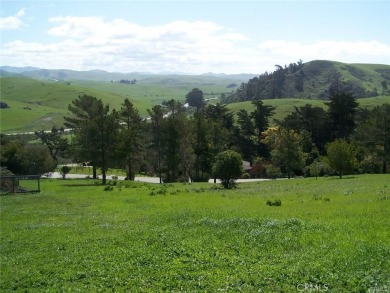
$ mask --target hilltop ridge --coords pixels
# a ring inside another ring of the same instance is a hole
[[[284,66],[276,65],[276,70],[271,73],[267,72],[251,79],[246,83],[242,83],[240,87],[233,93],[222,100],[226,103],[249,101],[255,99],[301,98],[306,99],[327,99],[329,86],[337,76],[342,83],[344,90],[352,92],[358,98],[362,98],[373,97],[384,94],[388,94],[388,90],[386,85],[390,83],[390,65],[372,64],[350,64],[332,61],[322,60],[311,61],[303,64],[301,61]]]

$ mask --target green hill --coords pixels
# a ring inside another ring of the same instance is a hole
[[[265,100],[265,104],[273,105],[277,109],[274,118],[281,119],[293,110],[295,106],[301,106],[308,103],[318,106],[324,106],[322,99],[326,99],[326,93],[330,82],[336,74],[361,98],[367,96],[378,96],[359,100],[360,105],[364,107],[372,107],[379,104],[389,103],[390,99],[387,95],[382,98],[382,82],[390,83],[390,65],[360,64],[349,64],[327,61],[314,61],[303,64],[291,64],[285,67],[279,67],[276,73],[267,73],[251,79],[246,83],[241,83],[252,75],[219,75],[213,74],[195,75],[181,75],[169,74],[163,75],[139,73],[129,74],[113,73],[97,70],[82,72],[67,70],[37,70],[30,68],[26,71],[19,69],[11,69],[2,67],[0,71],[0,100],[10,107],[0,110],[0,131],[4,133],[32,131],[46,129],[51,129],[53,125],[60,127],[63,123],[63,116],[68,114],[67,109],[68,105],[81,94],[88,94],[100,98],[112,108],[119,109],[125,98],[130,99],[143,116],[147,116],[147,109],[164,101],[172,99],[184,101],[185,95],[196,87],[200,88],[204,93],[206,99],[214,99],[222,96],[222,102],[231,103],[228,107],[234,111],[242,108],[251,109],[250,100],[257,95],[273,93],[264,85],[270,85],[279,77],[283,82],[283,86],[279,91],[280,97],[272,99],[261,98]],[[130,80],[137,79],[135,84],[119,83],[120,77]],[[302,91],[297,91],[297,87],[302,86]],[[390,95],[389,89],[386,94]],[[114,80],[110,78],[119,78]]]
[[[67,114],[67,108],[70,103],[81,94],[87,94],[96,96],[109,103],[113,107],[119,107],[124,100],[123,96],[113,93],[101,92],[91,88],[85,88],[65,83],[51,82],[43,82],[26,78],[4,77],[0,79],[1,97],[1,101],[7,104],[9,108],[0,110],[0,114],[1,132],[8,132],[31,131],[43,129],[49,129],[54,125],[61,126],[63,122],[63,116]],[[140,108],[143,104],[139,102],[134,104]]]
[[[314,100],[291,98],[287,98],[285,99],[271,99],[263,100],[264,105],[268,105],[276,107],[275,113],[270,120],[271,124],[273,124],[274,119],[279,120],[284,118],[293,111],[294,111],[294,107],[300,107],[309,104],[315,107],[320,107],[328,109],[323,100]],[[371,109],[376,106],[381,105],[386,103],[390,103],[390,96],[377,96],[379,97],[366,98],[358,99],[359,107],[364,108]],[[254,106],[252,105],[251,101],[241,102],[228,104],[228,108],[233,112],[237,112],[241,109],[248,110],[246,111],[251,112],[254,110]]]
[[[195,87],[202,89],[206,99],[218,97],[223,93],[231,93],[231,89],[226,86],[240,81],[226,78],[203,76],[149,76],[132,85],[118,82],[104,81],[77,80],[69,81],[40,80],[23,77],[6,77],[0,77],[0,100],[7,104],[10,108],[0,110],[0,132],[20,132],[49,129],[54,125],[58,127],[63,124],[63,116],[67,114],[67,106],[81,94],[88,94],[102,99],[104,103],[108,103],[112,108],[119,109],[125,98],[131,100],[142,116],[147,116],[147,109],[166,100],[174,99],[184,101],[185,95]]]
[[[382,83],[390,84],[390,65],[360,64],[347,64],[338,62],[317,60],[306,63],[293,63],[284,67],[277,65],[277,69],[271,73],[265,73],[257,77],[250,79],[247,83],[243,83],[234,93],[226,97],[223,101],[226,103],[246,101],[257,99],[293,98],[310,99],[327,99],[329,86],[336,77],[339,77],[342,83],[343,89],[354,93],[357,98],[374,97],[383,94],[390,94],[389,90],[384,89]]]

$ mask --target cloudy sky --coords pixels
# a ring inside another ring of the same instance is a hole
[[[350,63],[369,63],[390,64],[390,1],[360,0],[296,1],[292,0],[276,1],[198,0],[166,1],[86,0],[82,1],[70,0],[55,1],[43,0],[0,0],[0,26],[1,40],[0,65],[21,66],[34,66],[44,68],[64,68],[78,70],[100,69],[109,71],[130,72],[134,71],[203,73],[207,72],[222,73],[261,73],[274,70],[275,64],[285,65],[301,59],[305,62],[318,59],[332,60]]]

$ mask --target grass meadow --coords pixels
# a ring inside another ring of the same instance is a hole
[[[1,267],[0,292],[96,292],[100,291],[133,292],[309,292],[386,292],[390,287],[390,179],[388,175],[360,175],[339,179],[334,177],[281,180],[239,184],[237,189],[225,190],[218,185],[204,183],[159,185],[136,182],[119,182],[106,188],[93,180],[42,180],[40,194],[1,196]],[[266,202],[280,199],[282,206],[269,206]]]
[[[186,94],[195,87],[199,87],[205,92],[205,98],[214,98],[223,92],[231,92],[226,87],[233,80],[202,77],[180,77],[182,78],[153,79],[141,81],[135,85],[108,82],[80,81],[61,82],[41,81],[24,78],[0,78],[0,99],[8,104],[10,109],[0,109],[0,132],[19,132],[41,130],[50,130],[54,124],[59,128],[63,123],[63,116],[69,115],[68,105],[81,94],[86,94],[94,96],[109,104],[111,109],[118,109],[127,97],[139,111],[142,116],[147,116],[147,109],[151,109],[155,105],[167,100],[175,99],[184,102]]]
[[[8,104],[11,108],[0,110],[0,131],[4,133],[24,132],[42,130],[50,130],[53,125],[59,127],[63,125],[63,117],[71,114],[67,110],[69,104],[80,95],[85,93],[100,98],[105,103],[109,104],[111,109],[119,109],[126,98],[130,99],[143,117],[148,116],[147,110],[164,101],[174,99],[184,102],[186,94],[196,87],[200,88],[204,93],[205,99],[217,98],[222,93],[228,94],[233,90],[226,87],[230,83],[239,81],[228,79],[203,76],[188,76],[172,77],[155,77],[141,80],[135,85],[108,82],[84,81],[77,80],[68,82],[41,81],[24,78],[0,78],[0,99]],[[281,120],[293,111],[295,107],[303,106],[308,103],[314,106],[326,108],[324,101],[318,100],[285,98],[285,99],[264,100],[264,105],[271,105],[276,107],[275,112],[271,120],[276,119]],[[379,97],[358,99],[360,106],[364,108],[370,108],[390,102],[390,96],[377,96]],[[235,112],[241,109],[253,111],[253,105],[248,101],[237,103],[229,104],[228,108]],[[220,100],[213,100],[213,104]]]

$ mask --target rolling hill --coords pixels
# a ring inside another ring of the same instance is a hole
[[[293,111],[294,111],[295,107],[301,107],[309,104],[315,107],[321,107],[327,110],[327,107],[324,102],[324,101],[316,99],[310,99],[288,98],[283,99],[271,99],[263,100],[265,106],[266,105],[275,106],[275,114],[271,117],[270,122],[272,126],[274,123],[274,119],[281,120]],[[379,97],[364,98],[358,99],[359,107],[368,109],[372,109],[376,106],[384,104],[390,104],[390,96],[377,96]],[[228,104],[227,106],[232,112],[236,112],[243,109],[249,112],[253,111],[255,109],[249,100],[248,101],[240,102]]]
[[[49,129],[54,125],[60,127],[63,123],[63,116],[68,114],[67,108],[69,104],[81,94],[88,94],[100,98],[112,108],[119,109],[125,98],[130,99],[143,116],[147,116],[147,109],[164,101],[172,99],[183,101],[187,93],[196,87],[203,91],[206,99],[221,97],[223,102],[230,103],[229,108],[236,111],[242,108],[251,110],[250,95],[238,95],[243,93],[248,94],[262,75],[255,77],[251,75],[232,75],[218,74],[188,75],[136,73],[132,74],[114,73],[98,70],[80,72],[69,70],[45,70],[28,67],[24,68],[3,67],[0,70],[0,101],[7,104],[10,108],[0,109],[0,129],[1,133],[22,132]],[[293,110],[295,106],[300,106],[306,103],[323,106],[323,99],[332,76],[338,73],[345,82],[363,90],[364,94],[376,92],[378,96],[359,100],[361,107],[372,107],[378,104],[389,103],[390,99],[388,96],[381,97],[383,80],[390,84],[390,65],[356,64],[346,64],[328,61],[312,61],[302,65],[304,75],[302,92],[293,90],[297,72],[290,74],[285,74],[285,82],[280,99],[265,99],[265,104],[270,104],[277,107],[275,118],[280,119]],[[120,79],[132,80],[137,79],[135,84],[119,83]]]
[[[245,101],[257,99],[294,98],[327,100],[329,87],[336,77],[339,77],[344,90],[354,93],[357,98],[374,97],[383,94],[390,94],[389,90],[383,87],[383,82],[390,84],[390,65],[362,64],[347,64],[338,62],[317,60],[305,63],[293,63],[284,67],[277,65],[275,71],[271,73],[265,73],[257,77],[250,79],[247,83],[243,83],[235,92],[223,99],[223,102],[227,103]]]
[[[233,90],[227,87],[232,84],[239,84],[240,80],[230,78],[226,76],[219,77],[213,76],[193,76],[161,75],[145,76],[134,85],[117,82],[84,80],[60,81],[52,78],[44,80],[24,77],[19,73],[7,73],[0,78],[0,101],[7,104],[10,108],[0,109],[0,131],[6,133],[31,131],[45,129],[50,129],[54,125],[60,127],[63,123],[63,116],[68,113],[67,108],[69,104],[81,94],[87,94],[100,98],[104,103],[108,103],[111,108],[119,109],[125,98],[131,100],[142,116],[147,114],[147,109],[164,101],[174,99],[184,101],[185,95],[195,87],[202,89],[206,99],[218,97],[223,93],[228,95]]]

